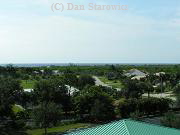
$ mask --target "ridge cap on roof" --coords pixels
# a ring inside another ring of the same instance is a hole
[[[78,134],[78,132],[81,133],[81,131],[85,131],[92,130],[98,128],[102,128],[100,127],[111,125],[111,124],[113,125],[117,123],[117,124],[120,123],[122,124],[122,128],[125,129],[122,131],[125,131],[126,135],[130,135],[135,133],[131,132],[135,129],[133,129],[130,127],[132,123],[133,124],[135,125],[133,126],[141,126],[139,127],[143,126],[142,127],[144,126],[148,128],[149,127],[150,129],[156,127],[157,127],[157,129],[158,131],[158,128],[162,128],[162,130],[164,129],[169,130],[170,133],[172,131],[176,133],[176,131],[178,135],[180,131],[180,130],[173,128],[171,128],[163,126],[150,123],[142,121],[139,121],[131,119],[121,119],[119,120],[113,121],[108,123],[100,124],[102,125],[97,125],[95,126],[82,129],[70,132],[71,133],[66,133],[63,135],[67,134],[72,135]],[[144,125],[141,125],[142,124]]]
[[[124,120],[122,120],[127,131],[128,135],[130,135],[128,128],[126,124],[126,119]]]

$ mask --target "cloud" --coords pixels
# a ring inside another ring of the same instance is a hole
[[[126,12],[106,11],[82,11],[84,12],[76,11],[58,13],[46,12],[46,10],[50,10],[48,5],[47,1],[38,0],[30,2],[30,0],[25,4],[25,3],[21,0],[18,1],[26,6],[27,3],[31,4],[29,11],[32,16],[26,14],[26,13],[18,15],[16,12],[14,17],[12,14],[7,15],[0,15],[0,38],[1,36],[0,45],[1,48],[0,53],[0,61],[5,63],[10,62],[124,62],[167,61],[176,61],[180,57],[177,50],[180,50],[179,44],[180,42],[177,28],[179,28],[179,19],[172,18],[168,21],[161,19],[152,18],[148,16],[139,15],[130,11]],[[35,14],[36,12],[31,6],[41,4],[44,2],[46,8],[41,11],[45,15],[39,14]]]
[[[116,61],[120,60],[122,61],[136,59],[141,59],[141,51],[146,57],[145,53],[150,54],[145,50],[149,48],[148,50],[153,52],[152,47],[156,47],[158,44],[154,41],[148,41],[151,40],[156,40],[154,37],[165,38],[170,34],[164,34],[159,31],[154,31],[153,25],[156,24],[154,21],[149,21],[144,18],[138,17],[132,17],[127,18],[123,21],[115,18],[111,21],[109,21],[109,18],[103,20],[103,16],[101,14],[101,18],[96,19],[91,21],[78,18],[61,16],[47,16],[32,18],[28,18],[22,23],[22,18],[17,19],[17,24],[9,26],[8,24],[4,25],[1,29],[0,35],[2,40],[0,42],[0,46],[2,46],[1,53],[1,61],[8,62],[16,61],[21,62],[53,62],[71,62],[75,61],[77,62],[108,61]],[[136,18],[136,21],[132,21]],[[129,22],[133,22],[132,24]]]

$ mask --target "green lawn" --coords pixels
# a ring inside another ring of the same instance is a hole
[[[48,133],[58,133],[67,131],[71,129],[82,128],[86,128],[90,126],[90,124],[80,123],[75,123],[77,124],[72,124],[60,126],[51,128],[48,128]],[[33,130],[29,130],[26,132],[30,135],[42,135],[44,133],[44,129],[35,129]]]
[[[21,106],[15,104],[14,106],[13,104],[13,108],[12,108],[14,113],[16,114],[17,113],[24,110]]]
[[[123,87],[122,83],[118,80],[108,80],[106,77],[102,76],[98,78],[100,79],[100,80],[105,83],[113,87],[114,88],[122,88]]]
[[[36,81],[34,80],[29,80],[25,81],[27,80],[22,80],[21,82],[21,86],[25,89],[30,89],[34,88],[34,85]]]

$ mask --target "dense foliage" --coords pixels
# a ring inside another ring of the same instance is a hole
[[[18,96],[21,95],[21,90],[20,83],[17,81],[11,78],[0,78],[0,134],[3,135],[24,135],[26,134],[25,130],[25,126],[24,119],[19,118],[13,111],[12,108],[16,101],[18,101]]]
[[[119,118],[139,117],[152,115],[162,115],[172,108],[169,107],[172,103],[171,100],[159,97],[155,98],[151,97],[152,93],[172,92],[176,98],[176,108],[180,103],[180,65],[106,65],[84,66],[71,65],[67,66],[63,66],[55,67],[57,66],[39,67],[14,67],[11,65],[4,67],[0,67],[0,134],[5,135],[22,135],[26,134],[26,128],[44,128],[46,134],[48,133],[47,128],[61,124],[61,121],[71,120],[98,123],[101,122],[105,122]],[[170,115],[166,115],[162,121],[171,127],[177,127],[179,121],[175,119],[174,114]],[[143,78],[139,79],[131,79],[135,76],[127,76],[126,73],[131,69],[138,69],[147,75]],[[95,77],[103,78],[108,83],[105,85],[97,84]],[[148,94],[148,97],[143,96],[144,92]],[[158,76],[155,74],[161,74]]]
[[[78,115],[82,118],[84,117],[84,118],[89,120],[96,121],[112,120],[114,117],[114,111],[113,100],[108,94],[103,91],[101,87],[95,86],[88,86],[78,93],[78,94],[74,99],[76,108],[75,109]]]
[[[175,128],[180,129],[180,116],[179,116],[172,112],[167,112],[169,113],[166,113],[164,117],[161,119],[161,123],[165,126]]]
[[[149,115],[154,115],[154,114],[167,112],[169,110],[169,106],[171,102],[169,99],[159,98],[145,98],[143,99],[122,99],[118,102],[117,107],[118,110],[121,116],[121,117],[125,118],[130,117],[130,114],[136,112],[138,112],[142,115],[140,116]]]

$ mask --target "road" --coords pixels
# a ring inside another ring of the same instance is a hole
[[[93,77],[95,80],[95,85],[99,86],[103,86],[111,88],[113,87],[101,81],[97,76],[93,76]],[[118,91],[122,90],[119,88],[118,88],[114,88]]]
[[[161,93],[157,94],[150,94],[150,97],[154,97],[161,98],[161,97],[164,98],[169,98],[173,100],[176,100],[175,96],[171,93]],[[146,96],[147,98],[148,94],[146,93],[141,96]]]
[[[109,86],[108,84],[106,84],[100,80],[97,76],[93,76],[93,77],[95,80],[95,85],[100,86],[112,87],[113,86]]]

